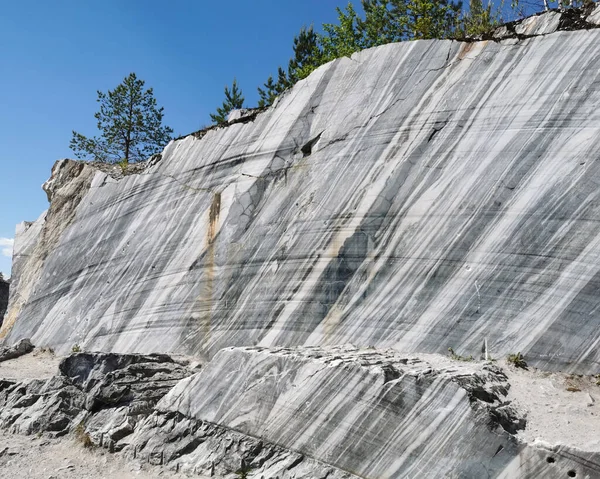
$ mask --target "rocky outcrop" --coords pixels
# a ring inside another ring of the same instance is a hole
[[[466,355],[477,355],[485,338],[495,357],[522,351],[530,364],[547,369],[597,374],[600,361],[598,317],[600,273],[599,175],[600,94],[597,85],[599,29],[560,31],[522,25],[527,36],[476,42],[419,41],[381,46],[324,65],[281,97],[273,107],[228,125],[170,143],[159,161],[137,174],[116,178],[80,163],[64,162],[54,167],[52,197],[49,214],[17,236],[15,250],[20,264],[10,307],[2,332],[9,344],[24,336],[65,353],[75,342],[89,349],[122,352],[174,352],[212,356],[223,347],[353,344],[413,352],[445,352],[450,345]],[[559,14],[552,12],[534,21],[550,25]]]
[[[0,276],[0,326],[2,325],[3,319],[8,306],[9,295],[9,291],[10,283],[2,278]]]
[[[183,365],[176,362],[169,356],[157,354],[153,355],[126,355],[87,353],[81,353],[67,358],[61,362],[59,369],[63,376],[69,378],[72,384],[80,389],[86,395],[85,406],[86,411],[94,412],[104,408],[127,407],[130,415],[140,414],[152,409],[155,404],[180,380],[190,375],[190,370]]]
[[[29,353],[34,350],[34,346],[28,338],[21,340],[14,345],[10,347],[0,347],[0,363],[7,360],[14,359]]]
[[[249,436],[231,429],[171,412],[163,412],[155,409],[156,404],[180,380],[193,374],[198,368],[192,368],[187,361],[176,361],[167,355],[124,355],[93,353],[79,353],[63,359],[59,367],[60,374],[46,380],[33,379],[24,381],[0,380],[0,427],[22,434],[44,434],[51,437],[60,437],[70,433],[77,437],[85,447],[95,446],[105,448],[112,452],[122,452],[132,459],[156,465],[163,465],[182,472],[205,473],[215,477],[233,477],[237,472],[259,470],[267,477],[294,478],[352,479],[356,477],[276,444]]]
[[[89,420],[90,416],[101,411],[124,411],[125,416],[134,418],[140,415],[148,415],[159,400],[181,379],[192,374],[193,370],[165,355],[120,355],[96,353],[79,353],[63,359],[59,367],[60,373],[48,380],[33,379],[25,381],[0,380],[0,427],[7,428],[14,432],[29,434],[49,432],[56,436],[64,435]]]
[[[211,362],[199,369],[164,355],[127,355],[79,353],[62,361],[59,375],[47,380],[0,381],[0,426],[19,433],[61,436],[71,432],[86,446],[100,447],[138,461],[189,474],[207,477],[373,479],[384,477],[447,477],[520,479],[600,476],[600,454],[566,445],[523,441],[519,434],[528,420],[506,395],[511,386],[505,371],[491,361],[462,361],[436,355],[425,358],[403,355],[391,350],[362,349],[348,346],[321,348],[229,348],[219,352]]]
[[[522,40],[537,36],[550,34],[561,31],[570,31],[600,28],[600,5],[589,1],[589,5],[583,8],[568,8],[552,10],[536,14],[524,19],[520,19],[503,25],[493,31],[467,40],[476,41],[487,40],[500,41],[510,39]]]
[[[157,404],[158,415],[175,414],[232,429],[252,437],[259,437],[362,478],[403,477],[437,478],[446,477],[522,479],[544,477],[551,478],[600,476],[600,454],[568,446],[525,442],[516,434],[526,426],[526,417],[508,399],[507,393],[511,386],[504,371],[493,362],[456,360],[436,355],[425,358],[403,355],[391,350],[361,349],[351,346],[323,348],[232,348],[223,350],[200,372],[182,381]],[[273,477],[257,466],[247,477]],[[198,457],[192,454],[176,459],[189,467]],[[150,433],[140,431],[139,435],[149,437]],[[175,428],[173,421],[165,429]]]
[[[48,211],[43,213],[35,223],[25,222],[17,226],[16,235],[19,240],[13,251],[13,261],[11,283],[12,287],[10,292],[8,309],[0,333],[0,339],[4,338],[13,326],[21,309],[27,304],[31,296],[44,291],[52,282],[50,277],[41,282],[41,276],[47,257],[51,255],[65,231],[71,224],[75,216],[77,208],[88,191],[91,180],[97,170],[86,163],[67,160],[60,160],[53,166],[51,177],[43,186],[50,203]]]
[[[511,434],[525,427],[525,419],[505,401],[508,384],[502,370],[491,364],[447,363],[439,369],[417,358],[407,358],[393,351],[359,350],[353,347],[330,348],[256,349],[227,349],[219,352],[203,371],[181,383],[159,403],[158,410],[165,412],[174,412],[234,429],[254,437],[262,437],[361,477],[479,477],[488,474],[495,478],[519,453],[519,445]],[[229,380],[221,381],[225,372]]]

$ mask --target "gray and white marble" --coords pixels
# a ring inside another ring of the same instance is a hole
[[[183,380],[157,404],[157,410],[164,414],[178,413],[185,417],[216,424],[256,438],[261,438],[363,478],[440,478],[444,477],[477,478],[564,478],[573,470],[578,477],[600,477],[600,454],[562,446],[552,447],[523,443],[514,435],[526,426],[525,416],[506,399],[510,385],[502,369],[492,363],[455,361],[439,356],[428,360],[404,356],[396,352],[346,346],[329,348],[228,348],[221,350],[201,372]]]
[[[22,336],[64,352],[76,343],[88,349],[123,352],[177,352],[212,356],[222,347],[354,344],[362,346],[392,347],[405,352],[445,352],[450,345],[461,354],[478,354],[485,337],[493,356],[521,351],[533,366],[597,374],[600,360],[600,75],[600,30],[593,29],[483,42],[419,41],[381,46],[324,65],[281,97],[270,110],[169,144],[161,157],[140,173],[118,178],[68,161],[60,166],[80,173],[55,186],[49,214],[37,222],[37,253],[16,270],[26,272],[15,289],[2,333],[10,345]],[[17,234],[15,252],[26,249],[34,234]]]
[[[57,374],[49,378],[17,380],[0,378],[0,428],[16,433],[54,438],[71,434],[76,441],[69,440],[70,447],[98,447],[126,456],[130,464],[145,463],[164,466],[158,475],[170,476],[166,469],[195,477],[273,479],[358,479],[358,477],[280,445],[221,426],[170,411],[156,411],[155,406],[175,384],[199,370],[184,358],[172,358],[166,355],[120,355],[112,353],[78,353],[62,359]]]

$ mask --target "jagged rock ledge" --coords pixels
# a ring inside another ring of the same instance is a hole
[[[506,399],[510,385],[503,370],[491,362],[464,362],[429,355],[427,361],[388,350],[360,349],[350,346],[320,348],[229,348],[220,352],[209,364],[195,369],[187,362],[164,355],[129,355],[78,353],[60,362],[60,374],[48,380],[0,381],[0,426],[16,433],[62,436],[72,432],[86,445],[94,445],[139,461],[162,466],[174,471],[217,477],[237,477],[243,472],[247,478],[364,479],[387,477],[467,477],[536,478],[593,477],[600,475],[600,454],[562,445],[527,444],[514,435],[525,426],[526,417]]]
[[[227,427],[254,437],[264,438],[315,459],[364,478],[399,477],[502,477],[506,478],[563,477],[572,469],[584,474],[600,474],[599,455],[567,447],[531,447],[514,436],[525,427],[526,419],[506,398],[510,385],[502,369],[490,362],[464,362],[438,356],[425,360],[400,354],[392,350],[360,349],[350,346],[335,347],[275,348],[230,348],[220,351],[202,371],[181,382],[157,404],[157,410],[164,414],[175,413]],[[261,478],[261,471],[257,471],[252,477]]]

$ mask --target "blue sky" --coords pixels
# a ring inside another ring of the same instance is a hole
[[[209,116],[223,100],[223,88],[236,77],[245,95],[248,107],[257,104],[256,88],[291,57],[293,37],[303,25],[319,25],[336,20],[335,6],[345,6],[346,0],[239,0],[219,1],[175,0],[169,2],[153,0],[105,0],[101,2],[21,0],[3,2],[0,21],[0,168],[0,271],[9,276],[11,242],[17,222],[35,220],[48,206],[46,197],[40,186],[49,176],[52,165],[57,159],[74,156],[68,147],[72,129],[91,137],[96,134],[94,114],[97,110],[96,91],[114,89],[131,71],[147,82],[145,87],[153,87],[158,104],[165,107],[165,123],[174,128],[176,135],[192,132],[210,123]]]

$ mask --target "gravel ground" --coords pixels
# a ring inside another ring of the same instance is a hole
[[[155,467],[150,471],[143,468],[138,464],[128,464],[119,456],[96,449],[86,449],[71,438],[53,439],[42,437],[14,435],[4,432],[0,432],[0,479],[26,478],[31,479],[129,479],[133,478],[148,479],[171,477],[184,477]]]
[[[58,374],[58,364],[62,358],[55,356],[53,352],[43,349],[36,349],[33,353],[22,356],[16,359],[0,362],[0,378],[21,380],[26,379],[42,379],[51,377]]]
[[[501,366],[508,375],[510,384],[509,397],[519,409],[527,413],[527,428],[518,435],[527,442],[539,442],[551,445],[563,444],[589,451],[600,451],[600,387],[597,383],[600,378],[591,376],[579,376],[560,373],[549,373],[530,368],[528,370],[518,369],[501,361]]]

